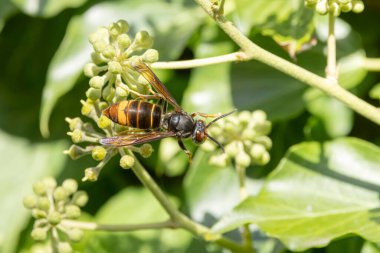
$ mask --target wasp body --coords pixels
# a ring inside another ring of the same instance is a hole
[[[148,131],[140,133],[132,132],[125,135],[115,136],[100,139],[100,144],[111,146],[128,146],[141,144],[169,137],[174,137],[178,139],[179,146],[188,156],[191,162],[191,153],[186,148],[182,140],[186,138],[192,138],[193,142],[197,144],[202,144],[208,137],[220,146],[224,152],[223,146],[216,140],[207,134],[207,128],[216,121],[233,113],[235,110],[225,114],[216,116],[209,114],[197,113],[189,114],[183,110],[158,78],[148,66],[141,62],[134,65],[134,67],[143,77],[149,81],[157,92],[156,96],[165,105],[155,104],[150,102],[138,100],[122,101],[114,104],[103,111],[103,114],[114,122],[118,124]],[[206,125],[204,121],[199,119],[193,119],[198,115],[204,117],[212,117],[216,118]],[[174,111],[166,113],[167,102],[174,107]]]

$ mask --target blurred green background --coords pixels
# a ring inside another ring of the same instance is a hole
[[[73,178],[80,182],[85,168],[92,166],[96,162],[89,158],[72,161],[62,153],[71,143],[65,118],[80,116],[81,101],[84,97],[89,82],[82,72],[83,65],[89,61],[91,48],[87,38],[99,26],[105,26],[120,19],[126,19],[131,25],[131,35],[142,28],[154,36],[154,48],[158,50],[162,61],[208,57],[233,52],[238,49],[194,2],[185,0],[129,0],[119,1],[63,0],[59,1],[1,0],[0,5],[0,156],[1,163],[0,190],[0,252],[39,252],[29,238],[32,224],[29,213],[22,207],[22,197],[31,192],[32,183],[46,176],[54,176],[60,181],[66,178]],[[161,70],[156,72],[185,110],[211,113],[227,111],[233,107],[243,110],[264,109],[273,122],[271,162],[263,168],[257,167],[249,171],[249,176],[255,179],[257,188],[269,172],[274,169],[291,145],[307,140],[323,141],[343,136],[354,136],[380,145],[380,131],[377,125],[354,113],[339,102],[260,63],[253,62],[227,63],[190,70]],[[258,45],[317,74],[324,75],[325,54],[326,17],[316,17],[313,11],[304,7],[301,0],[276,0],[270,1],[226,0],[226,11],[229,18]],[[155,153],[151,158],[142,161],[166,192],[172,196],[182,210],[201,222],[211,226],[214,220],[236,203],[237,182],[230,172],[210,169],[202,152],[197,151],[191,176],[187,171],[188,167],[187,159],[169,139],[159,143],[154,143]],[[360,64],[364,57],[378,57],[380,48],[380,1],[366,0],[363,14],[343,14],[337,23],[337,44],[341,82],[345,87],[374,105],[379,106],[379,95],[369,96],[371,90],[380,80],[378,73],[370,73]],[[97,183],[81,183],[80,188],[89,192],[90,200],[85,209],[86,219],[112,223],[145,222],[158,220],[166,215],[149,193],[141,187],[132,172],[119,169],[118,160],[114,159],[104,168]],[[89,233],[85,240],[74,247],[85,252],[222,252],[219,248],[191,237],[188,232],[166,231],[164,232],[143,232],[129,234]],[[211,207],[202,208],[194,194],[200,194],[193,183],[194,178],[208,180],[226,178],[225,184],[204,188],[210,191],[220,192],[208,198],[214,200],[230,189],[231,196]],[[352,237],[336,241],[327,248],[306,252],[362,252],[363,239]],[[285,249],[276,241],[255,233],[261,252],[278,252]],[[292,58],[280,45],[290,45],[297,49],[314,37],[318,39],[317,45]],[[168,158],[165,149],[176,150]],[[230,238],[237,238],[238,233],[230,233]]]

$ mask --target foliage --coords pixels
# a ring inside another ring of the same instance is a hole
[[[56,252],[224,252],[228,251],[249,252],[251,241],[257,253],[305,251],[310,252],[380,252],[379,198],[380,174],[379,125],[355,113],[360,106],[304,84],[310,84],[307,78],[294,78],[287,72],[276,71],[280,61],[270,64],[253,60],[250,55],[188,70],[164,70],[160,62],[205,58],[243,51],[219,26],[225,17],[238,27],[250,40],[265,50],[322,77],[326,77],[370,104],[379,106],[379,61],[369,57],[378,57],[380,4],[375,0],[317,0],[235,1],[133,0],[107,1],[90,0],[34,1],[7,0],[0,3],[0,54],[3,63],[0,69],[0,158],[2,162],[1,193],[0,252],[52,252],[49,243],[36,244],[31,238],[42,239],[51,236],[61,242]],[[184,143],[195,155],[191,164],[173,139],[125,149],[122,158],[114,159],[120,150],[105,148],[97,143],[101,137],[114,135],[125,130],[111,125],[101,114],[102,109],[117,101],[149,93],[148,84],[133,68],[133,61],[136,57],[148,63],[187,112],[226,113],[237,107],[240,112],[210,127],[210,134],[225,146],[227,155],[207,142],[198,150],[189,140]],[[338,77],[326,71],[326,58],[333,54],[329,48],[329,21],[334,17],[335,24],[336,55]],[[142,46],[116,64],[135,37],[146,38]],[[115,52],[100,43],[92,32],[106,30]],[[49,193],[39,191],[41,185],[55,180],[39,181],[46,176],[55,177],[61,187],[54,186]],[[210,3],[214,12],[211,19],[199,5],[200,1]],[[88,192],[89,203],[72,204],[79,195],[87,197],[82,191]],[[144,175],[151,175],[159,187],[159,192],[147,181]],[[97,182],[81,182],[85,168],[91,168],[84,177]],[[32,210],[37,223],[22,206],[24,196],[24,205]],[[66,206],[73,206],[74,217],[67,216]],[[85,141],[74,145],[69,145],[68,130],[73,141]],[[130,36],[117,39],[112,31]],[[130,76],[117,79],[120,72],[128,72]],[[87,124],[81,113],[90,117],[92,125]],[[95,76],[107,78],[100,83]],[[58,228],[59,234],[49,234]],[[79,224],[81,229],[70,230]],[[147,230],[145,225],[157,230]]]

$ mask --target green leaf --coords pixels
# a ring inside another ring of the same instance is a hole
[[[322,121],[328,135],[332,138],[344,136],[348,134],[351,130],[353,125],[353,118],[354,116],[353,111],[341,102],[334,98],[325,95],[318,90],[314,89],[310,89],[306,94],[307,106],[308,111]]]
[[[311,38],[314,30],[314,12],[312,9],[304,7],[304,0],[278,0],[274,1],[258,0],[254,1],[246,0],[236,0],[236,8],[238,15],[238,24],[240,24],[244,32],[248,34],[252,27],[254,28],[264,35],[272,37],[277,43],[291,50],[297,51],[301,50],[303,44],[308,42]]]
[[[49,136],[48,122],[53,109],[58,99],[72,88],[80,74],[85,63],[90,61],[91,48],[87,37],[100,26],[105,26],[120,19],[124,19],[128,21],[132,27],[132,31],[146,30],[154,36],[155,41],[154,46],[160,53],[160,59],[167,60],[177,58],[182,52],[188,40],[195,30],[200,24],[202,20],[202,12],[198,9],[188,8],[178,5],[171,4],[164,1],[145,1],[134,0],[130,1],[102,3],[95,5],[80,16],[74,17],[69,23],[66,34],[50,65],[46,83],[43,93],[40,117],[40,127],[41,133],[45,136]]]
[[[232,104],[230,82],[230,63],[220,63],[222,64],[217,64],[193,69],[188,87],[184,93],[182,104],[185,110],[192,112],[202,112],[209,113],[226,112],[232,109]],[[215,26],[207,26],[202,32],[201,37],[207,40],[196,47],[195,52],[195,58],[205,58],[230,53],[233,51],[233,44],[229,42],[223,42],[216,40],[217,32]]]
[[[175,230],[162,229],[158,230],[144,230],[126,233],[101,232],[95,233],[88,240],[88,244],[85,252],[142,252],[146,253],[153,252],[184,252],[184,249],[190,245],[192,237],[187,231],[181,230]],[[108,201],[96,215],[97,222],[107,224],[142,224],[153,222],[163,222],[169,218],[167,214],[150,192],[143,188],[129,188],[122,191]]]
[[[67,8],[75,8],[80,6],[88,0],[58,0],[60,1],[54,0],[41,0],[37,1],[33,0],[12,0],[12,3],[15,5],[25,13],[32,16],[45,17],[51,17],[58,14],[58,13]]]
[[[240,109],[254,110],[259,109],[263,110],[267,113],[270,120],[279,120],[295,116],[304,110],[304,102],[302,98],[303,94],[306,89],[306,86],[295,80],[277,71],[275,71],[270,67],[257,62],[251,61],[251,62],[235,64],[232,68],[232,93],[234,104]]]
[[[359,235],[369,241],[380,242],[380,227],[378,222],[380,203],[378,195],[380,188],[380,149],[372,144],[356,138],[342,138],[331,142],[321,143],[314,142],[304,143],[293,146],[279,165],[268,177],[261,191],[257,196],[248,198],[240,204],[213,227],[214,232],[224,232],[232,230],[245,223],[255,223],[268,235],[279,238],[289,249],[298,251],[313,247],[324,247],[333,239],[351,233]]]
[[[184,190],[189,211],[192,217],[197,221],[210,225],[225,213],[233,208],[239,201],[239,188],[238,177],[231,163],[225,168],[216,167],[209,164],[210,155],[198,150],[189,169],[184,181]],[[258,189],[261,185],[261,181],[247,179],[248,191],[252,194],[258,191]]]
[[[9,15],[10,16],[13,12],[17,11],[16,10],[15,6],[8,1],[1,1],[0,4],[0,31],[2,30],[5,23],[5,21]]]
[[[0,179],[1,190],[0,195],[0,217],[0,236],[1,240],[0,245],[1,252],[14,252],[15,248],[20,232],[26,224],[27,220],[30,215],[30,211],[26,209],[22,206],[23,197],[32,193],[32,184],[43,177],[55,175],[63,168],[65,157],[62,152],[66,146],[66,142],[56,142],[37,144],[31,144],[26,140],[21,138],[17,138],[0,131],[0,156],[2,171],[2,175]]]

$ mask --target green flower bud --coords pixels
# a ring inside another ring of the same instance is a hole
[[[88,98],[92,100],[92,101],[96,101],[97,100],[101,97],[101,89],[97,89],[90,87],[86,92],[87,99]]]
[[[103,98],[107,101],[112,102],[112,98],[113,100],[115,93],[115,89],[111,86],[113,85],[107,85],[103,90]]]
[[[102,55],[96,52],[92,52],[91,54],[91,58],[92,62],[98,65],[100,65],[104,63],[105,61],[105,59],[101,56]]]
[[[97,41],[92,44],[95,51],[95,52],[100,53],[102,53],[105,49],[107,47],[107,43],[103,41],[97,40],[99,41]]]
[[[206,140],[206,142],[201,145],[202,150],[210,152],[215,150],[216,149],[216,145],[211,141],[210,140]]]
[[[37,197],[34,195],[30,195],[25,197],[24,196],[23,203],[24,207],[29,208],[27,209],[32,209],[36,207],[37,203]]]
[[[58,245],[58,252],[61,253],[72,253],[73,251],[72,246],[67,242],[59,242]]]
[[[93,150],[92,151],[92,158],[97,161],[100,161],[104,159],[107,153],[106,149],[104,147],[100,146],[95,146]]]
[[[112,121],[110,119],[103,115],[102,114],[99,118],[98,122],[97,123],[98,127],[102,129],[106,129],[107,128],[111,125]]]
[[[102,54],[105,58],[112,59],[115,57],[116,53],[115,48],[111,45],[107,45],[102,52]]]
[[[87,63],[84,67],[84,72],[85,76],[89,77],[93,77],[97,75],[99,73],[99,69],[97,65],[93,63]]]
[[[263,123],[266,122],[267,118],[267,116],[265,112],[261,110],[257,110],[252,113],[252,120],[257,124]]]
[[[99,175],[99,169],[91,167],[86,169],[85,170],[85,175],[82,179],[82,181],[96,181]]]
[[[142,56],[143,61],[145,62],[152,63],[158,61],[159,57],[159,54],[157,50],[153,49],[148,49]]]
[[[56,188],[53,193],[54,199],[57,201],[61,201],[66,200],[68,196],[68,191],[67,193],[66,189],[61,186],[60,186]]]
[[[361,13],[364,9],[365,7],[363,2],[359,0],[353,0],[352,3],[352,11],[355,13]]]
[[[245,168],[249,166],[251,162],[251,158],[250,157],[245,151],[242,150],[241,149],[237,155],[236,154],[235,161],[237,165],[242,167]]]
[[[256,131],[254,129],[246,128],[248,129],[244,129],[241,136],[242,136],[242,139],[246,139],[250,140],[254,138],[258,135]]]
[[[75,205],[67,205],[65,208],[65,213],[69,219],[76,219],[80,217],[81,213],[81,211],[79,207]]]
[[[330,10],[333,14],[335,17],[339,16],[341,11],[340,8],[339,4],[335,2],[334,2],[330,4]]]
[[[317,13],[319,13],[321,15],[325,15],[327,14],[329,9],[328,10],[328,5],[326,0],[322,0],[317,3],[316,8]]]
[[[119,20],[115,23],[119,26],[120,33],[127,33],[129,30],[129,25],[127,21],[123,20]]]
[[[122,49],[128,48],[131,44],[131,40],[127,34],[122,34],[118,36],[117,39],[118,46]]]
[[[70,229],[67,233],[67,234],[70,240],[74,242],[78,242],[83,238],[84,234],[82,230],[77,228],[74,228]]]
[[[259,159],[255,160],[255,163],[259,165],[263,165],[267,164],[270,160],[270,156],[268,152],[264,152],[266,153],[263,153]]]
[[[211,156],[209,162],[209,164],[214,166],[221,167],[226,167],[228,159],[227,154],[222,153],[224,154],[215,155]]]
[[[239,113],[238,116],[238,121],[242,123],[248,124],[251,120],[252,118],[252,113],[248,111],[243,111]]]
[[[33,192],[37,195],[41,196],[45,196],[46,194],[46,189],[47,191],[46,185],[41,181],[39,181],[33,184]]]
[[[90,116],[93,111],[95,110],[94,105],[90,103],[87,100],[86,102],[82,100],[81,99],[82,106],[81,111],[82,115],[86,116]]]
[[[48,211],[50,207],[50,202],[48,198],[46,197],[40,197],[38,200],[37,204],[37,208],[41,209],[42,210]]]
[[[256,160],[260,159],[260,157],[264,154],[262,153],[266,153],[266,150],[264,146],[260,144],[253,144],[249,152],[252,158]]]
[[[110,36],[115,38],[116,37],[121,33],[121,30],[118,24],[117,23],[114,23],[110,24],[108,28]]]
[[[225,150],[226,154],[230,157],[235,157],[239,151],[240,150],[239,146],[242,145],[242,144],[237,141],[234,141],[230,143],[225,146]]]
[[[62,219],[61,214],[57,211],[53,211],[49,213],[47,218],[50,225],[54,226],[60,223]]]
[[[67,133],[70,137],[71,135],[72,140],[74,143],[78,143],[82,142],[85,136],[83,132],[81,130],[77,129],[76,128],[73,132],[69,132]]]
[[[146,49],[150,48],[153,44],[153,40],[150,36],[148,32],[144,31],[139,31],[136,35],[135,37],[134,44],[136,50]]]
[[[142,156],[142,157],[146,158],[150,157],[154,150],[152,146],[150,145],[152,144],[147,143],[145,144],[143,144],[140,148],[140,153]]]
[[[69,149],[64,151],[63,153],[70,156],[71,159],[75,160],[87,154],[89,152],[87,151],[81,147],[73,144],[74,145],[71,145]]]
[[[352,9],[352,4],[353,3],[349,2],[345,4],[342,4],[341,7],[341,11],[344,12],[350,12]]]
[[[123,155],[120,160],[120,166],[124,169],[128,169],[132,167],[133,167],[135,161],[133,156],[129,155]]]
[[[85,206],[87,204],[88,200],[88,196],[86,192],[82,191],[77,191],[79,192],[74,193],[73,198],[73,203],[78,206],[81,207]]]
[[[69,125],[69,129],[72,131],[76,129],[80,129],[81,128],[83,124],[82,120],[78,117],[72,119],[67,117],[66,116],[65,120]]]
[[[118,74],[122,73],[123,70],[121,64],[119,62],[115,61],[112,61],[108,62],[108,70],[113,74]]]
[[[35,219],[39,219],[46,218],[47,214],[46,211],[45,211],[38,209],[33,209],[32,211],[32,215]]]
[[[352,0],[337,0],[338,3],[343,5],[348,3]]]
[[[116,89],[115,93],[116,97],[123,98],[127,97],[129,93],[124,89],[120,87],[116,87]]]
[[[38,241],[42,241],[47,239],[47,230],[44,228],[37,227],[32,230],[31,235],[32,239]]]
[[[271,149],[272,145],[272,140],[267,136],[259,136],[255,138],[254,141],[259,144],[263,145],[267,150]]]
[[[78,189],[78,183],[73,179],[67,179],[63,181],[62,186],[66,191],[67,193],[71,194],[75,193]]]
[[[103,76],[95,76],[90,79],[89,84],[92,88],[99,89],[100,89],[104,86],[105,82],[105,77]]]
[[[42,181],[45,185],[48,188],[46,189],[53,190],[57,185],[57,184],[56,180],[52,177],[46,177],[48,178],[44,178]]]
[[[139,75],[137,79],[137,82],[140,84],[144,85],[144,86],[141,86],[141,85],[136,88],[145,88],[145,84],[146,85],[149,85],[149,81],[147,81],[147,80],[143,75]]]

